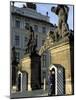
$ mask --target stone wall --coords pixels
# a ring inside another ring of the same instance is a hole
[[[71,45],[68,38],[66,41],[63,41],[59,43],[54,44],[53,46],[49,48],[49,50],[51,57],[51,64],[60,64],[64,67],[65,71],[65,94],[73,94],[73,78],[75,78],[71,76],[74,76],[72,74],[74,73],[72,73],[74,68],[74,64],[70,62],[74,62],[72,61],[73,59],[73,49],[70,49],[72,45],[72,47],[73,47],[72,43]]]

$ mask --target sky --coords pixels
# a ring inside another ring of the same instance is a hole
[[[50,22],[54,24],[58,25],[58,17],[55,13],[51,12],[51,7],[56,6],[58,5],[46,4],[37,4],[37,11],[42,13],[42,14],[46,15],[47,10],[48,11],[48,15],[50,18]],[[69,8],[68,21],[67,21],[69,25],[69,28],[72,29],[73,29],[73,6],[68,6]]]
[[[37,12],[42,13],[40,14],[46,15],[46,12],[48,12],[48,16],[50,17],[50,22],[54,24],[58,25],[58,16],[56,15],[52,12],[51,11],[51,7],[56,6],[58,5],[52,4],[43,4],[39,3],[41,4],[37,3],[36,6],[37,4]],[[69,8],[68,21],[67,21],[69,26],[70,27],[68,28],[73,30],[74,25],[73,27],[74,24],[73,23],[73,14],[74,10],[73,12],[73,6],[72,5],[68,5]],[[26,3],[22,3],[23,2],[18,3],[20,2],[15,2],[15,6],[20,7],[24,6],[22,5],[25,4],[26,6]]]

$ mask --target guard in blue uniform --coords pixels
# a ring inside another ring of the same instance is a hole
[[[52,74],[52,69],[50,72],[49,70],[48,81],[48,95],[50,96],[55,95],[55,73]]]

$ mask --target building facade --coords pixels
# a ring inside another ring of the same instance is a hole
[[[37,42],[38,42],[37,48],[38,52],[43,44],[44,44],[47,34],[48,32],[49,34],[50,30],[52,31],[54,30],[54,26],[50,23],[49,16],[45,15],[47,16],[40,14],[42,13],[38,13],[36,9],[31,9],[33,8],[22,6],[24,7],[19,8],[13,5],[11,5],[11,11],[10,9],[11,15],[10,14],[11,18],[10,16],[11,28],[11,48],[14,47],[16,48],[16,56],[18,61],[20,61],[21,58],[23,58],[27,44],[29,39],[30,31],[30,27],[31,25],[34,31],[35,37],[37,34],[38,38]],[[47,52],[47,51],[41,55],[41,80],[43,85],[44,79],[45,78],[46,78],[48,73],[47,72],[49,64],[50,66],[49,62],[50,60],[48,59],[51,59],[47,57],[49,57],[49,54]]]

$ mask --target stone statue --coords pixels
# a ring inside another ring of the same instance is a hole
[[[49,34],[49,36],[51,40],[52,43],[53,41],[53,43],[58,41],[59,39],[58,29],[56,28],[54,32],[54,33],[50,31]]]
[[[45,52],[48,48],[52,46],[57,42],[60,40],[65,40],[65,38],[66,36],[72,38],[73,37],[69,30],[69,27],[67,22],[68,18],[69,7],[65,5],[59,5],[56,7],[52,7],[51,10],[53,12],[57,15],[59,20],[58,21],[58,26],[54,25],[54,27],[53,25],[54,31],[50,30],[51,31],[47,33],[47,37],[44,43],[44,46],[43,44],[39,51],[39,53],[40,55]]]
[[[12,64],[16,65],[17,64],[16,53],[15,47],[13,47],[12,50]]]
[[[16,58],[16,54],[15,47],[13,47],[12,50],[12,86],[16,85],[16,82],[17,70],[18,72],[17,67],[18,63]]]
[[[69,31],[69,27],[67,23],[68,16],[69,8],[65,5],[59,5],[56,7],[52,7],[51,10],[53,12],[57,15],[59,19],[58,22],[58,27],[55,31],[54,34],[58,34],[60,38],[64,37]]]
[[[30,33],[29,40],[27,44],[26,53],[31,53],[36,52],[37,42],[37,36],[38,38],[37,34],[35,38],[34,33],[34,32],[31,26],[30,27]]]

